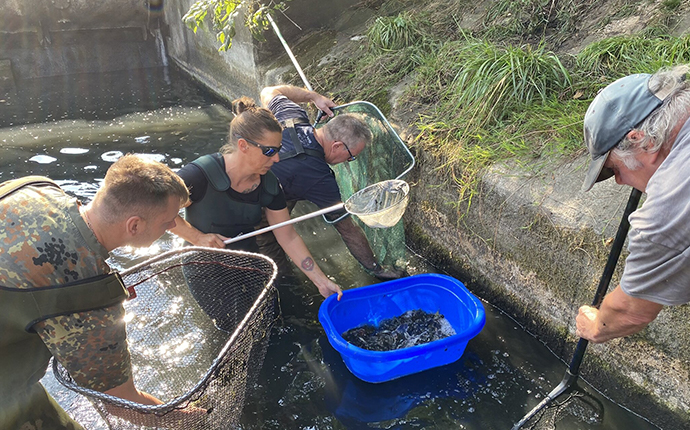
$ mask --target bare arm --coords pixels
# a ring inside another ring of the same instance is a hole
[[[366,237],[363,230],[353,221],[351,217],[348,217],[334,224],[334,226],[342,238],[350,252],[361,265],[367,269],[372,271],[376,269],[377,262]]]
[[[107,412],[125,419],[137,425],[185,430],[197,423],[204,421],[207,415],[207,411],[201,408],[190,406],[184,409],[171,411],[163,416],[159,416],[151,414],[133,413],[131,410],[108,404],[106,404]],[[131,378],[123,384],[104,392],[107,394],[144,405],[158,405],[163,402],[148,393],[137,390]]]
[[[333,225],[339,233],[350,252],[364,268],[372,272],[375,277],[382,280],[398,279],[406,274],[403,271],[388,267],[381,266],[376,259],[365,235],[363,230],[353,221],[351,217],[347,217]]]
[[[206,234],[198,230],[182,217],[178,215],[175,221],[175,227],[169,230],[171,232],[194,245],[218,248],[224,248],[225,246],[224,242],[227,238],[219,234],[210,233]]]
[[[132,379],[130,377],[125,383],[104,392],[105,393],[116,397],[135,402],[146,405],[158,405],[163,403],[160,400],[149,394],[138,390],[135,386]]]
[[[582,306],[576,319],[577,335],[594,343],[601,343],[612,339],[629,335],[640,331],[654,320],[664,306],[647,300],[635,298],[627,295],[619,286],[610,293],[606,295],[599,309],[589,306]]]
[[[337,292],[339,299],[342,294],[340,287],[328,278],[324,274],[314,260],[302,239],[297,233],[293,225],[287,225],[273,231],[277,241],[286,253],[298,266],[303,273],[315,284],[322,296],[327,297]],[[276,211],[266,209],[266,215],[267,221],[272,225],[289,220],[290,216],[287,209]]]
[[[294,86],[286,85],[281,85],[279,86],[267,87],[262,90],[260,95],[262,106],[268,106],[269,102],[277,95],[283,95],[295,103],[306,103],[310,102],[325,113],[332,118],[333,114],[331,107],[335,107],[336,105],[332,100],[318,93]]]

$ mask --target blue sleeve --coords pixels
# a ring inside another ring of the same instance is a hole
[[[275,163],[270,170],[277,176],[284,190],[287,200],[309,200],[320,208],[325,208],[341,202],[340,191],[333,172],[325,161],[305,154],[302,154],[293,158]]]
[[[319,181],[313,184],[313,185],[309,190],[305,197],[320,208],[324,208],[335,205],[341,201],[340,191],[334,176],[330,176],[328,177],[324,177]]]

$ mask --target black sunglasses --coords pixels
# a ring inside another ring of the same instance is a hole
[[[340,142],[343,144],[347,151],[349,155],[349,158],[346,160],[349,162],[355,161],[356,160],[356,156],[352,154],[352,153],[347,145],[343,142]]]
[[[243,139],[252,145],[258,147],[262,152],[262,154],[268,157],[271,157],[277,154],[282,148],[282,144],[276,147],[272,146],[266,146],[245,137],[239,136],[235,136],[239,139]]]

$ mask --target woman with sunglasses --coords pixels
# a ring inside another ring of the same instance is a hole
[[[266,109],[257,107],[252,99],[243,97],[232,102],[232,108],[235,118],[231,121],[227,143],[221,147],[218,153],[202,156],[180,169],[178,175],[183,179],[190,191],[190,204],[185,208],[186,220],[178,216],[175,227],[171,231],[193,245],[220,248],[226,247],[224,240],[242,234],[251,233],[261,220],[262,208],[265,208],[266,218],[271,225],[289,220],[290,216],[286,206],[286,200],[280,183],[270,169],[279,159],[278,153],[281,147],[282,128],[271,112]],[[277,241],[299,268],[317,287],[322,296],[327,297],[333,293],[342,294],[340,287],[325,276],[313,259],[305,244],[291,224],[273,231]],[[228,245],[235,249],[258,252],[256,241],[254,237]]]

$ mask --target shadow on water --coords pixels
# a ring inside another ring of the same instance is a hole
[[[246,404],[242,420],[243,429],[451,429],[508,429],[559,382],[567,366],[502,312],[485,303],[487,322],[483,332],[469,342],[464,356],[455,363],[382,384],[371,384],[358,380],[345,367],[337,352],[331,348],[316,317],[322,300],[315,287],[295,268],[279,281],[282,318],[274,328],[256,389]],[[227,133],[228,112],[215,99],[171,71],[169,77],[161,70],[149,70],[131,75],[86,76],[17,83],[27,91],[25,103],[20,105],[18,96],[0,101],[0,180],[30,174],[47,175],[59,181],[68,192],[86,201],[91,199],[110,164],[123,152],[145,153],[176,168],[221,146]],[[296,225],[322,269],[346,289],[376,283],[350,255],[333,228],[317,218]],[[599,423],[591,423],[586,416],[566,415],[556,429],[654,429],[649,423],[594,393],[604,408]],[[42,381],[63,407],[92,430],[106,427],[86,400],[63,389],[49,373]],[[182,243],[168,233],[151,247],[143,250],[122,249],[116,251],[110,261],[115,268],[124,268]],[[412,274],[436,271],[420,258],[408,252],[408,271]],[[308,205],[299,205],[293,217],[314,209]]]

